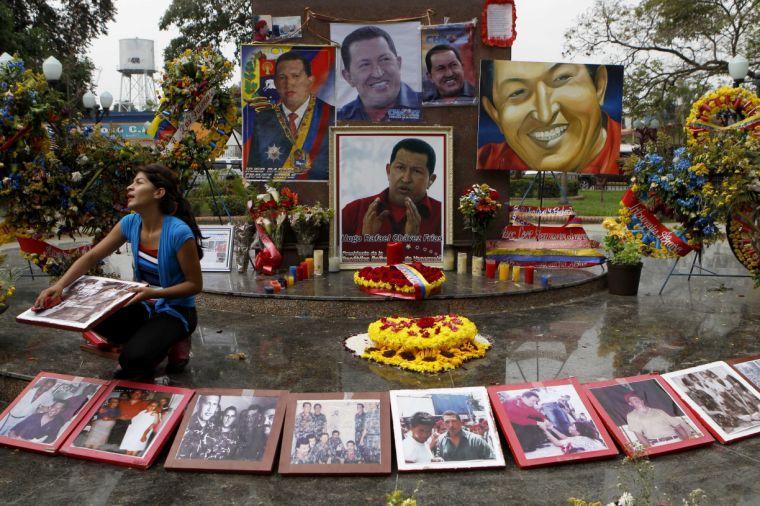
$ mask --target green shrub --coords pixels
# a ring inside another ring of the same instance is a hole
[[[520,179],[514,179],[510,181],[509,193],[510,197],[522,198],[530,185],[533,183],[527,198],[539,198],[540,183],[539,180],[534,181],[533,177],[524,177]],[[561,196],[560,186],[558,177],[556,180],[553,176],[547,176],[544,181],[543,198],[557,198]],[[568,181],[568,196],[577,196],[580,188],[579,182],[574,179]]]

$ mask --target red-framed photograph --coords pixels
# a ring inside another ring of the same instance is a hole
[[[760,391],[760,355],[746,357],[733,359],[728,361],[728,364],[759,391]]]
[[[0,415],[0,444],[48,454],[56,453],[67,437],[85,416],[91,406],[96,403],[107,388],[107,381],[48,372],[40,372]]]
[[[690,368],[663,374],[663,378],[689,407],[719,442],[726,444],[760,434],[760,392],[754,389],[750,383],[742,377],[724,361],[718,361]]]
[[[124,381],[112,381],[98,402],[94,404],[60,449],[61,454],[119,465],[144,469],[150,467],[179,422],[194,392],[189,389]]]
[[[271,473],[285,415],[287,391],[274,390],[206,389],[199,389],[186,411],[165,463],[166,469],[225,472]]]
[[[638,376],[583,384],[589,399],[604,423],[627,455],[642,454],[651,456],[679,451],[709,444],[715,441],[668,384],[657,375],[642,375]]]
[[[481,29],[481,39],[483,44],[487,46],[500,47],[511,47],[516,37],[516,8],[514,0],[485,0],[481,17],[482,24]]]
[[[612,439],[592,407],[582,387],[575,378],[511,385],[488,386],[488,392],[502,430],[506,437],[513,455],[519,467],[524,468],[584,460],[598,459],[617,455],[618,451]]]
[[[391,474],[391,456],[390,411],[388,392],[354,392],[350,393],[291,393],[288,397],[282,443],[279,460],[279,473],[285,475],[308,475],[329,474],[368,475]]]

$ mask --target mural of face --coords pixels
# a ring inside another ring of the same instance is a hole
[[[505,61],[493,61],[493,102],[485,96],[483,100],[484,109],[501,130],[509,146],[528,166],[537,170],[551,170],[574,171],[582,169],[603,149],[606,139],[606,131],[603,126],[601,109],[607,85],[607,72],[604,66],[599,67],[593,80],[585,65],[579,64],[528,63]]]

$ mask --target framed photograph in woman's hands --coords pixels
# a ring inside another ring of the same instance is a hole
[[[191,470],[227,472],[271,473],[285,415],[287,392],[278,390],[204,389],[200,389],[188,407],[164,466],[173,470]]]
[[[592,407],[576,378],[512,385],[501,385],[488,387],[489,396],[502,429],[508,441],[510,449],[519,467],[526,468],[582,460],[598,459],[617,455],[618,451],[612,439]]]
[[[641,454],[651,456],[702,446],[711,443],[713,439],[668,384],[658,375],[644,375],[633,377],[616,379],[585,384],[583,386],[592,404],[618,443],[629,456]]]
[[[357,475],[391,474],[390,410],[388,392],[355,392],[351,393],[292,393],[288,396],[287,411],[279,460],[279,474],[294,475],[340,474]]]
[[[45,453],[56,453],[67,437],[84,417],[92,405],[96,403],[107,387],[108,381],[47,372],[40,372],[0,415],[0,444]]]
[[[103,462],[144,469],[151,465],[179,422],[186,407],[195,392],[188,389],[124,381],[112,381],[104,392],[99,401],[92,406],[61,448],[62,454]]]

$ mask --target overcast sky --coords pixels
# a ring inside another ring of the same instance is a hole
[[[156,69],[161,69],[163,65],[163,51],[173,37],[177,35],[177,31],[160,31],[158,27],[159,19],[170,4],[171,0],[116,0],[115,4],[118,10],[115,20],[108,25],[108,34],[97,39],[93,43],[89,53],[97,68],[94,79],[97,86],[96,94],[109,90],[118,101],[120,89],[120,75],[117,71],[118,62],[119,40],[125,38],[141,38],[155,40]],[[513,47],[512,58],[516,60],[529,61],[561,61],[564,41],[564,32],[573,25],[578,15],[593,5],[593,0],[516,0],[517,22],[517,37]],[[233,59],[234,49],[231,45],[223,51],[228,58]],[[237,69],[234,79],[240,80],[239,68]],[[599,58],[590,60],[589,63],[601,62]]]

